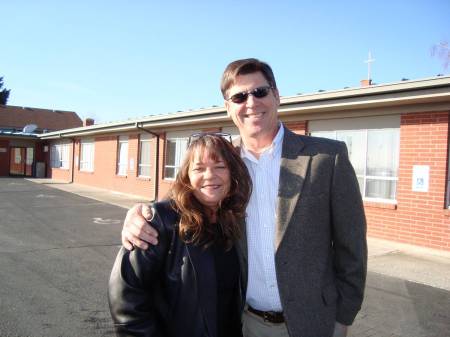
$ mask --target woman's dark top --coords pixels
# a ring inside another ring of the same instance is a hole
[[[217,319],[218,337],[229,337],[240,336],[240,331],[236,331],[236,327],[240,325],[235,323],[240,321],[240,313],[236,310],[237,306],[235,302],[238,297],[239,287],[239,263],[235,247],[233,247],[227,251],[219,244],[216,244],[212,247],[213,251],[215,264],[217,283]]]

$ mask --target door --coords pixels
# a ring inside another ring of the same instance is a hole
[[[24,148],[26,147],[11,147],[10,156],[10,175],[15,175],[30,176],[30,178],[33,174],[34,152],[34,148],[30,147]]]

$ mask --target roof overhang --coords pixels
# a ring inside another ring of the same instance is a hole
[[[315,93],[281,98],[281,104],[278,111],[281,118],[296,115],[328,114],[340,111],[361,111],[391,107],[397,112],[399,107],[406,107],[406,109],[419,105],[423,111],[450,110],[450,76],[442,76],[433,78],[400,82],[396,83]],[[52,139],[89,136],[99,134],[123,132],[136,130],[138,127],[151,129],[155,131],[173,127],[196,125],[231,121],[224,107],[212,108],[161,115],[155,115],[137,119],[58,131],[39,135],[40,139]],[[410,112],[416,112],[417,109],[412,108]]]

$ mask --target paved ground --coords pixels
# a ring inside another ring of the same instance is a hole
[[[40,337],[59,336],[70,337],[93,336],[113,336],[106,296],[107,282],[115,255],[118,250],[119,238],[124,209],[104,203],[20,179],[12,179],[2,178],[0,185],[0,337]]]
[[[106,285],[114,258],[118,248],[121,225],[126,209],[141,199],[75,184],[66,184],[45,180],[26,180],[0,177],[0,337],[83,336],[113,336],[106,296]],[[371,337],[437,337],[450,336],[450,254],[377,240],[369,238],[369,271],[364,305],[350,331],[350,336]]]

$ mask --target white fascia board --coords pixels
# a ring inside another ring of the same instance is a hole
[[[293,103],[340,98],[356,96],[360,96],[406,91],[427,89],[435,87],[450,87],[450,75],[430,78],[398,82],[386,84],[372,85],[365,87],[357,87],[313,93],[308,93],[299,95],[282,97],[281,102],[286,104]]]
[[[356,109],[387,106],[393,106],[434,102],[441,102],[450,100],[450,75],[432,78],[399,82],[390,84],[372,85],[367,87],[353,88],[287,97],[282,97],[279,111],[281,115],[299,114],[324,111],[333,111],[345,109]],[[211,108],[149,116],[123,121],[57,131],[39,135],[40,139],[52,139],[109,133],[136,130],[137,126],[149,128],[159,128],[214,122],[221,122],[230,120],[224,107],[213,107]]]
[[[389,93],[358,97],[336,98],[318,101],[300,102],[281,105],[279,109],[280,114],[308,113],[312,112],[329,111],[333,111],[345,109],[357,109],[377,107],[407,105],[416,104],[431,103],[450,102],[450,87],[446,88],[437,88],[395,93]]]

